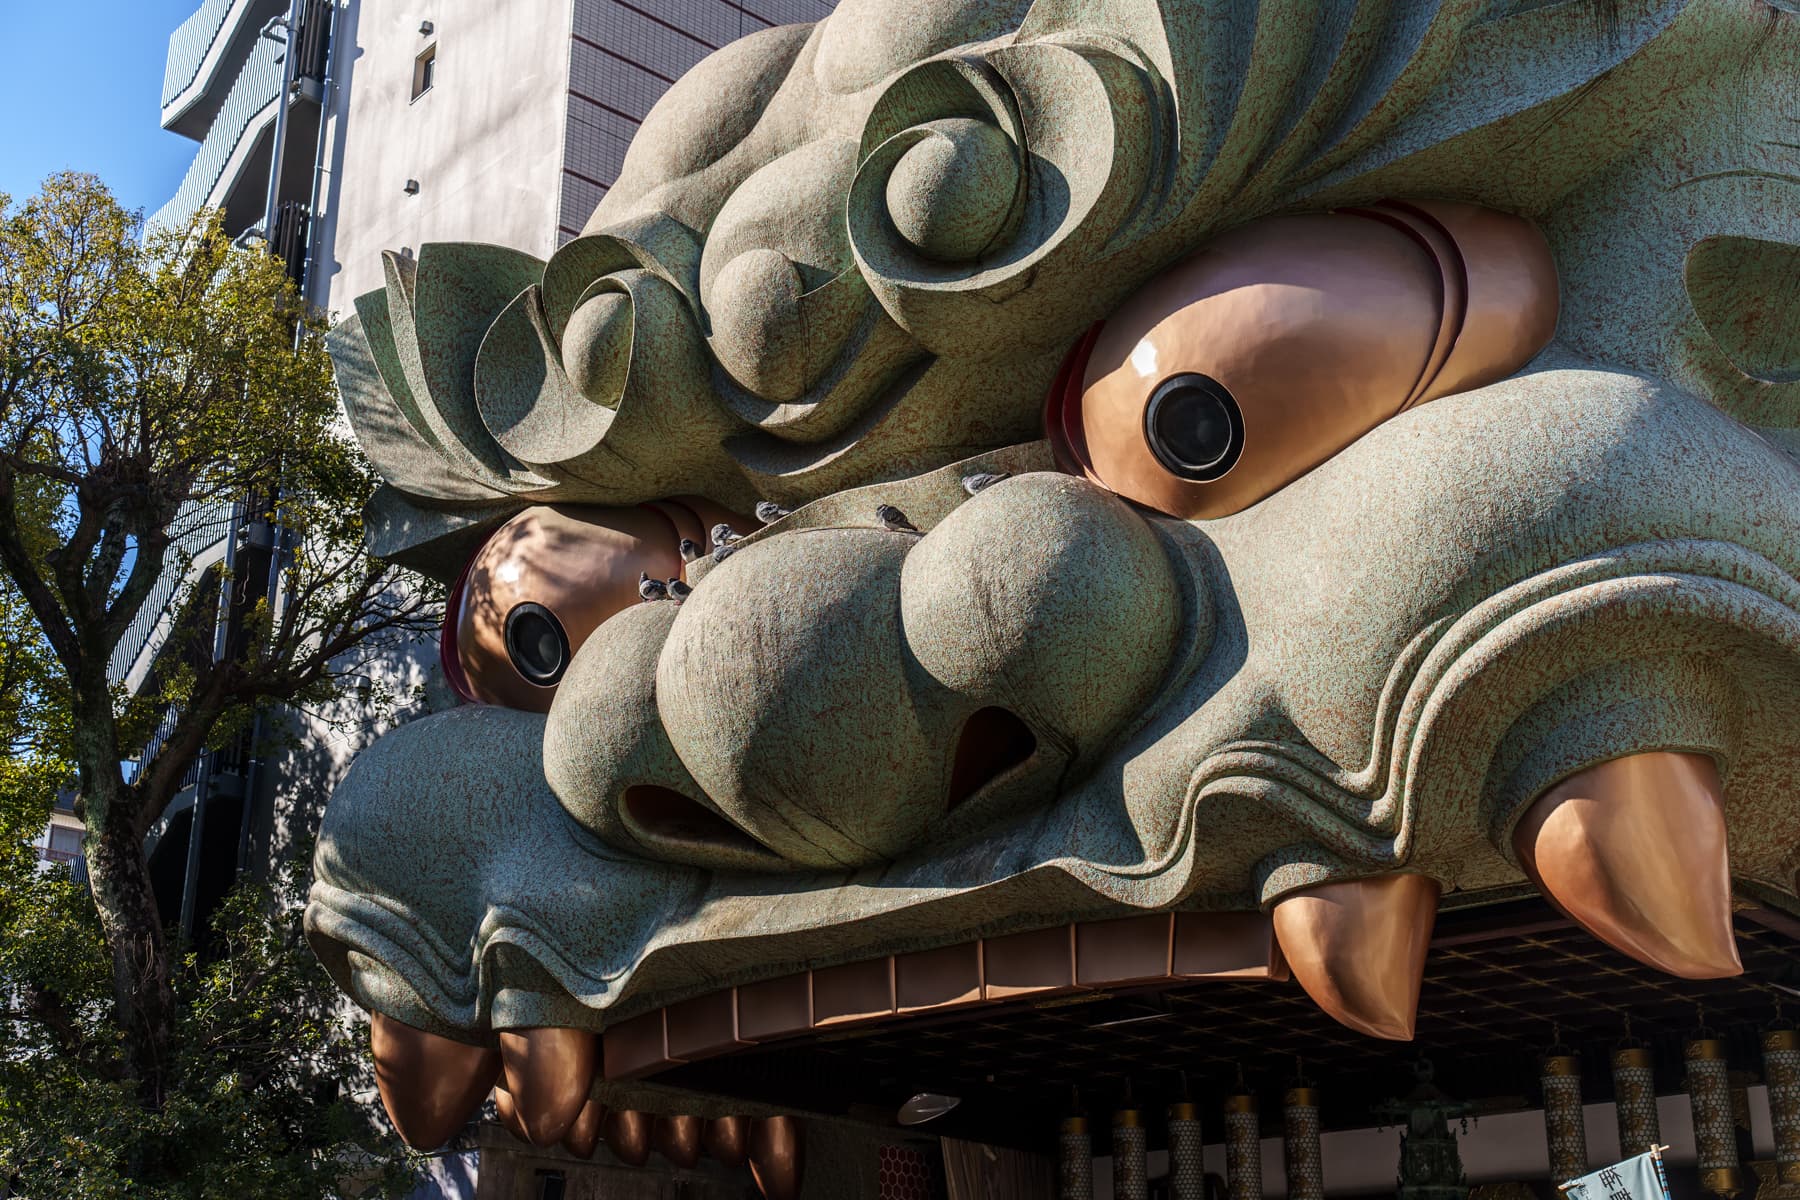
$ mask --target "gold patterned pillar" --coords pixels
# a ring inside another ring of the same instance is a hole
[[[1651,1051],[1644,1047],[1621,1047],[1612,1054],[1612,1070],[1621,1157],[1627,1157],[1644,1153],[1651,1147],[1661,1144],[1660,1130]]]
[[[1724,1044],[1721,1040],[1702,1037],[1689,1041],[1685,1046],[1686,1084],[1692,1110],[1698,1167],[1703,1188],[1729,1200],[1744,1189],[1744,1174],[1739,1163],[1729,1078]]]
[[[1800,1183],[1800,1033],[1793,1029],[1774,1029],[1764,1032],[1761,1041],[1768,1100],[1775,1144],[1778,1173],[1781,1182],[1788,1184]]]
[[[1205,1178],[1203,1154],[1204,1138],[1198,1107],[1186,1101],[1170,1106],[1168,1114],[1169,1200],[1205,1200]]]
[[[1579,1058],[1572,1054],[1551,1054],[1544,1058],[1541,1075],[1552,1184],[1561,1184],[1587,1173],[1588,1168],[1582,1102]]]
[[[1114,1111],[1112,1131],[1112,1189],[1115,1200],[1148,1200],[1148,1182],[1146,1160],[1146,1133],[1139,1111],[1133,1107]]]
[[[1226,1097],[1224,1105],[1229,1200],[1261,1200],[1262,1191],[1260,1139],[1260,1126],[1255,1095],[1241,1093]]]
[[[1284,1157],[1289,1200],[1324,1200],[1318,1090],[1312,1086],[1296,1085],[1286,1092],[1284,1098]]]
[[[1073,1116],[1065,1119],[1061,1125],[1059,1141],[1060,1150],[1059,1171],[1059,1200],[1093,1200],[1093,1171],[1091,1142],[1086,1117]]]

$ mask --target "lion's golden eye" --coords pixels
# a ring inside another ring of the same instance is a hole
[[[1385,202],[1367,209],[1263,219],[1233,230],[1154,279],[1079,342],[1060,375],[1046,414],[1049,435],[1064,466],[1146,506],[1188,519],[1223,516],[1245,509],[1328,459],[1377,425],[1417,404],[1498,380],[1522,367],[1553,335],[1558,286],[1548,247],[1534,228],[1521,219],[1464,204]]]
[[[473,555],[451,597],[440,647],[447,677],[463,698],[530,711],[548,711],[565,670],[590,634],[608,617],[642,600],[638,586],[643,575],[662,584],[682,574],[685,565],[678,547],[685,537],[701,552],[710,549],[707,530],[722,522],[746,531],[753,526],[743,518],[698,497],[680,497],[630,508],[543,506],[528,508],[500,527]]]

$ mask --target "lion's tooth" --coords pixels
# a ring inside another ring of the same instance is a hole
[[[554,1026],[503,1031],[499,1036],[507,1089],[511,1092],[530,1143],[546,1149],[562,1140],[588,1100],[598,1059],[599,1038],[584,1030]]]
[[[786,1115],[755,1120],[752,1125],[749,1157],[753,1177],[765,1200],[796,1200],[799,1194],[803,1170],[803,1159],[801,1130],[797,1121]]]
[[[611,1153],[622,1162],[631,1166],[641,1166],[647,1161],[650,1151],[651,1119],[648,1114],[633,1109],[609,1112],[603,1124],[604,1139]]]
[[[598,1146],[607,1112],[606,1107],[597,1100],[588,1099],[563,1139],[563,1147],[576,1157],[584,1159],[591,1158]]]
[[[1512,841],[1521,865],[1545,896],[1598,939],[1639,961],[1685,979],[1734,977],[1742,972],[1732,922],[1731,880],[1720,778],[1711,757],[1694,753],[1646,752],[1608,761],[1562,781],[1535,801],[1515,828]]]
[[[683,1168],[691,1168],[698,1162],[701,1152],[702,1119],[696,1116],[678,1114],[655,1117],[652,1133],[652,1147],[672,1164]]]
[[[1397,873],[1347,881],[1328,882],[1290,893],[1278,901],[1272,912],[1274,929],[1283,955],[1297,980],[1323,1011],[1348,1027],[1383,1039],[1412,1040],[1419,993],[1440,890],[1438,882],[1424,875]]]
[[[528,1142],[529,1136],[519,1117],[516,1104],[511,1094],[503,1085],[495,1088],[494,1097],[497,1117],[502,1125],[518,1140]]]
[[[467,1044],[410,1026],[378,1012],[371,1019],[371,1050],[379,1092],[395,1128],[407,1144],[421,1151],[439,1148],[467,1122],[494,1085],[502,1067],[498,1050]]]
[[[703,1135],[703,1143],[706,1153],[724,1166],[736,1168],[748,1161],[749,1147],[749,1119],[743,1116],[733,1115],[710,1119],[707,1123]]]

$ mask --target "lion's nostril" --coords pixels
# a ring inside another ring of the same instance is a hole
[[[627,823],[641,836],[691,847],[717,847],[767,854],[768,850],[742,831],[692,799],[669,787],[642,784],[627,787],[620,803]]]
[[[952,766],[947,808],[954,808],[996,778],[1029,759],[1037,747],[1036,737],[1020,718],[1005,708],[991,706],[980,709],[966,721],[959,737]]]

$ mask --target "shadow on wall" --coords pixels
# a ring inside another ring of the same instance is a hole
[[[479,1161],[479,1151],[466,1151],[428,1158],[423,1179],[407,1200],[472,1200],[476,1195]]]
[[[457,698],[446,683],[438,660],[436,634],[397,637],[376,647],[363,668],[368,680],[366,687],[349,683],[330,703],[308,711],[285,709],[286,727],[272,732],[264,760],[265,779],[250,848],[250,862],[268,865],[282,861],[316,836],[328,799],[356,755],[385,732],[404,723],[457,705]]]

